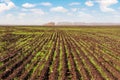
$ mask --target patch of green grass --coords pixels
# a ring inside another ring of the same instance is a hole
[[[4,65],[3,64],[3,62],[0,62],[0,66]]]

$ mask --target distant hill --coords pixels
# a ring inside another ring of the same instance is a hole
[[[120,25],[120,23],[90,23],[78,22],[59,22],[55,24],[58,25],[70,25],[70,26],[74,25],[75,26],[84,25],[88,26],[86,25]]]
[[[44,26],[55,26],[55,23],[54,22],[51,22],[44,24]]]

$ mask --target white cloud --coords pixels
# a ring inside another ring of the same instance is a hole
[[[35,7],[35,4],[27,3],[26,3],[22,5],[22,7],[27,8],[31,8]]]
[[[93,18],[93,16],[87,13],[83,12],[79,12],[78,16],[79,14],[79,17],[84,18],[89,18],[89,19]]]
[[[75,12],[79,9],[76,8],[71,8],[72,12]]]
[[[111,5],[119,3],[118,2],[118,0],[95,0],[98,4],[99,2],[100,8],[103,12],[105,12],[116,11],[112,8],[110,8]]]
[[[84,3],[86,4],[84,5],[91,6],[89,7],[93,6],[94,6],[94,5],[92,1],[88,1]]]
[[[112,12],[116,10],[113,9],[108,7],[102,6],[100,6],[100,9],[104,12]]]
[[[10,18],[13,17],[13,14],[10,14],[10,13],[6,15],[6,18]]]
[[[22,8],[21,11],[25,12],[29,10],[30,9],[24,8]]]
[[[72,6],[79,5],[81,4],[78,2],[73,2],[68,5]]]
[[[18,16],[19,19],[23,19],[26,15],[26,13],[19,13]]]
[[[118,10],[120,10],[120,7],[118,7]]]
[[[20,16],[26,16],[26,13],[19,13]]]
[[[3,12],[9,10],[16,7],[15,6],[15,5],[12,1],[8,0],[1,0],[0,3],[0,12]]]
[[[50,9],[50,11],[55,12],[60,12],[64,13],[68,11],[67,9],[61,6],[57,6],[59,7],[54,7]]]
[[[39,5],[46,6],[51,6],[53,5],[49,2],[43,2]]]
[[[79,12],[78,15],[79,19],[80,17],[81,22],[91,22],[95,20],[93,15],[90,14],[85,12]]]
[[[36,14],[43,15],[46,13],[42,10],[40,9],[30,9],[31,12]]]
[[[37,15],[35,14],[42,15],[46,14],[42,9],[38,8],[29,8],[31,9],[22,8],[21,11],[25,13],[32,14]],[[24,14],[23,13],[23,15],[24,15]]]
[[[73,16],[73,13],[67,13],[68,16]]]

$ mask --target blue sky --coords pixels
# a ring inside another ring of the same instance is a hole
[[[0,24],[22,24],[22,25],[26,24],[31,25],[29,24],[36,25],[43,24],[49,22],[78,22],[95,23],[120,23],[120,0],[0,0]]]

